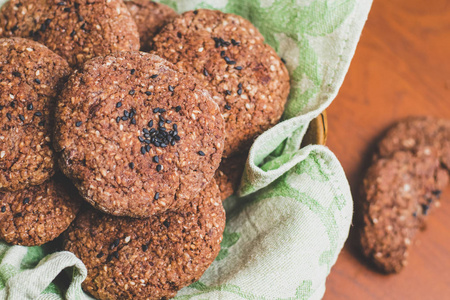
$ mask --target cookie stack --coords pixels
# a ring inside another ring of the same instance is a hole
[[[225,224],[225,213],[221,201],[236,189],[248,147],[256,136],[276,123],[281,116],[289,90],[289,77],[285,66],[274,50],[264,43],[262,35],[246,20],[237,16],[209,10],[190,11],[179,16],[169,7],[146,0],[124,2],[117,0],[36,1],[30,0],[11,0],[3,6],[0,15],[0,106],[1,131],[0,186],[3,192],[0,199],[0,238],[10,243],[26,245],[40,245],[57,237],[75,220],[64,235],[64,248],[78,256],[88,268],[88,276],[83,285],[85,291],[100,299],[157,299],[173,297],[179,289],[199,279],[218,254]],[[80,203],[79,197],[88,202],[75,219]],[[71,183],[60,173],[56,173],[56,165]],[[78,191],[71,191],[72,183]]]

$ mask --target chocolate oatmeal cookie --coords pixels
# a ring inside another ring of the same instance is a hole
[[[124,2],[136,23],[140,37],[141,51],[145,51],[148,52],[151,48],[152,39],[164,26],[175,18],[177,14],[172,8],[166,5],[149,0],[133,0]]]
[[[249,153],[241,154],[231,157],[223,158],[214,176],[215,179],[219,187],[221,199],[223,201],[227,198],[235,193],[239,187],[241,179],[245,166],[248,154]]]
[[[218,104],[225,119],[225,128],[226,136],[224,156],[230,156],[234,153],[241,152],[249,147],[256,136],[276,124],[282,115],[290,88],[288,71],[276,53],[269,45],[265,44],[262,36],[250,22],[238,16],[204,9],[183,13],[166,26],[162,30],[153,40],[153,48],[157,54],[173,63],[179,68],[183,69],[192,74],[203,83]]]
[[[201,88],[195,79],[174,70],[173,65],[157,56],[141,52],[122,52],[115,55],[94,58],[71,76],[61,96],[56,113],[55,148],[61,155],[59,164],[64,173],[73,180],[83,197],[98,209],[114,215],[138,217],[147,217],[165,210],[182,206],[204,188],[211,179],[220,162],[224,145],[223,119],[216,104],[212,100],[208,92]]]
[[[220,250],[220,245],[225,224],[225,213],[222,206],[217,186],[213,180],[210,185],[184,207],[178,211],[167,211],[159,215],[146,219],[135,219],[105,215],[91,210],[80,214],[65,235],[65,249],[72,252],[83,261],[87,268],[88,275],[82,286],[84,290],[99,299],[166,299],[174,297],[179,289],[197,281],[214,260]]]
[[[86,61],[96,56],[104,55],[120,51],[139,50],[139,36],[136,25],[122,0],[67,0],[63,1],[49,0],[11,0],[2,7],[0,14],[0,37],[11,37],[15,36],[32,39],[45,45],[67,60],[71,66],[79,66]]]
[[[56,97],[60,91],[70,72],[67,62],[44,46],[33,41],[19,38],[11,38],[7,39],[0,39],[0,190],[8,190],[13,191],[22,189],[32,185],[40,184],[53,175],[55,162],[51,142],[52,116],[55,104]]]
[[[74,188],[71,188],[67,180],[53,178],[40,185],[14,192],[0,192],[0,239],[8,243],[16,245],[34,246],[44,244],[58,237],[62,232],[66,230],[77,214],[81,201]]]
[[[450,133],[450,121],[416,117],[402,121],[389,130],[386,135],[380,143],[372,165],[368,170],[363,187],[365,199],[363,207],[364,223],[361,232],[361,242],[364,254],[374,262],[376,266],[385,272],[398,272],[406,265],[409,247],[417,231],[424,226],[424,220],[431,206],[438,201],[442,189],[449,183]]]

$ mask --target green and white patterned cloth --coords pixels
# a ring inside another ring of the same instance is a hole
[[[251,148],[240,190],[240,197],[232,197],[226,200],[227,224],[219,256],[199,281],[180,291],[176,299],[321,299],[325,290],[325,281],[347,237],[352,217],[352,199],[347,180],[339,162],[330,150],[322,146],[309,146],[299,149],[304,134],[310,121],[322,112],[334,99],[347,71],[371,5],[370,0],[181,0],[162,0],[180,12],[196,8],[210,8],[238,14],[248,19],[259,29],[266,39],[286,61],[291,77],[291,93],[282,122],[257,138]],[[72,253],[60,252],[45,256],[46,247],[32,247],[10,246],[0,243],[0,299],[92,299],[81,291],[81,283],[86,276],[86,268]],[[58,286],[54,279],[65,268],[72,276],[70,285]]]

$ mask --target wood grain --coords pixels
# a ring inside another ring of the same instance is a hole
[[[328,110],[328,122],[329,126],[328,145],[340,160],[347,174],[353,192],[356,210],[360,202],[358,192],[361,181],[377,140],[390,125],[401,118],[412,115],[428,115],[450,119],[450,0],[375,0],[348,74],[337,98]],[[324,299],[328,300],[343,299],[450,299],[450,188],[446,189],[442,196],[441,207],[432,211],[425,231],[419,233],[410,251],[409,264],[400,274],[384,275],[372,270],[355,249],[354,228],[327,281],[327,289]]]

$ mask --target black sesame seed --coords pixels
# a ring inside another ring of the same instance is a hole
[[[153,120],[152,120],[148,122],[148,126],[151,127],[153,127]]]
[[[60,2],[58,2],[57,5],[62,6],[66,5],[66,2],[62,1]]]
[[[226,90],[225,92],[227,95],[231,95],[232,93],[230,90]]]
[[[238,89],[237,94],[240,95],[242,94],[242,89]]]
[[[129,117],[130,115],[128,111],[126,110],[125,109],[123,113],[125,117]]]
[[[139,141],[142,142],[145,140],[140,136],[138,136]]]
[[[146,145],[145,148],[146,152],[149,152],[151,148],[150,149],[150,145]]]
[[[434,190],[433,189],[432,194],[438,198],[441,196],[442,191],[440,190]]]
[[[121,117],[117,117],[116,120],[117,123],[119,123],[121,119]]]
[[[198,14],[198,10],[194,10],[193,13],[195,15],[197,15]]]
[[[12,32],[14,32],[19,29],[18,25],[14,25],[11,29]]]
[[[222,57],[225,57],[225,51],[222,50],[220,53],[221,58]]]
[[[160,195],[159,192],[156,192],[154,196],[154,199],[157,200],[158,200]]]
[[[141,146],[141,153],[144,154],[146,153],[146,149],[144,145],[142,148]]]
[[[45,125],[45,121],[43,120],[39,122],[38,125],[40,126],[44,126]]]
[[[69,7],[67,7],[63,9],[65,13],[66,12],[70,12],[71,10],[71,8]]]
[[[429,203],[427,204],[431,204],[433,201],[433,199],[432,198],[428,198],[425,200]]]
[[[153,159],[153,160],[155,163],[159,163],[159,157],[158,156],[154,156]]]
[[[82,125],[82,121],[78,121],[75,123],[76,127],[80,127]]]
[[[29,204],[30,200],[28,197],[27,197],[23,199],[23,203],[24,205]]]
[[[171,120],[167,120],[165,121],[167,124],[171,124],[173,122]]]
[[[131,69],[130,71],[131,75],[134,75],[136,70],[135,69]]]
[[[153,80],[154,79],[158,77],[158,74],[155,74],[150,76]]]
[[[149,132],[147,128],[143,128],[143,132],[146,134],[150,133]]]
[[[10,107],[14,108],[15,107],[15,103],[13,100],[10,104]]]
[[[133,162],[130,162],[129,165],[130,168],[133,169],[134,169],[134,165],[135,166]]]
[[[164,125],[164,123],[165,122],[162,121],[158,122],[158,126],[161,127],[165,126]]]
[[[118,251],[114,251],[112,254],[114,258],[118,259],[119,258],[119,254]]]
[[[32,105],[31,103],[27,105],[27,109],[29,110],[33,110],[33,103]]]
[[[224,58],[224,59],[227,63],[231,61],[231,59],[227,56],[222,57]]]
[[[227,61],[227,64],[231,65],[235,65],[236,63],[236,61]]]
[[[75,9],[78,9],[80,5],[79,3],[75,2],[74,5]]]
[[[174,87],[170,85],[169,84],[168,89],[171,93],[172,92],[174,91]]]
[[[156,167],[157,172],[160,172],[162,169],[162,165],[158,164]]]
[[[198,151],[198,155],[203,156],[205,156],[205,153],[202,151]]]
[[[12,75],[16,77],[21,77],[21,73],[16,71],[14,71],[13,70]]]
[[[128,117],[127,116],[123,116],[120,118],[124,121],[127,121],[128,119]]]
[[[231,43],[235,46],[239,45],[241,43],[233,39],[231,39]]]
[[[23,123],[25,121],[25,117],[21,114],[19,114],[19,118]]]
[[[134,95],[135,94],[135,90],[130,90],[129,93],[129,95]]]
[[[428,211],[430,207],[430,206],[426,204],[422,204],[423,215],[427,215]]]
[[[99,258],[100,258],[104,256],[104,253],[103,252],[99,252],[96,257]]]
[[[3,214],[6,210],[6,206],[2,206],[0,210]]]
[[[70,35],[72,37],[74,37],[76,35],[76,31],[74,30],[73,30]]]
[[[177,130],[177,124],[174,124],[173,127],[174,130]]]
[[[152,92],[148,91],[147,91],[144,93],[148,96],[152,95]]]
[[[35,111],[34,115],[40,117],[38,116],[42,116],[42,112],[38,112],[40,111],[36,112]]]
[[[237,70],[241,70],[244,68],[241,66],[236,66],[235,69]]]
[[[158,108],[154,108],[153,111],[153,113],[157,113],[161,110]]]
[[[145,252],[148,250],[148,246],[144,244],[143,246],[142,244],[142,251]]]
[[[231,110],[231,106],[228,104],[227,103],[224,107],[226,108],[224,109]]]
[[[106,263],[109,263],[112,259],[112,255],[110,254],[107,256]]]
[[[42,25],[41,23],[40,30],[40,31],[44,32],[47,28],[47,26],[44,22]]]
[[[166,110],[162,108],[160,108],[160,113],[162,113],[166,112]]]
[[[120,108],[122,106],[122,102],[117,102],[116,104],[116,108]]]
[[[4,106],[0,105],[0,111],[3,110]]]
[[[111,245],[111,249],[112,249],[118,246],[120,242],[120,239],[116,238],[118,239],[115,239],[113,243]]]
[[[181,110],[181,106],[176,106],[175,111],[178,112]]]
[[[40,80],[36,78],[35,80],[34,78],[35,83],[40,84],[41,84],[41,81]]]
[[[16,217],[22,217],[22,213],[20,212],[18,213],[17,213],[13,216]]]
[[[177,141],[173,140],[169,142],[171,143],[170,144],[173,146],[174,146],[176,142]]]
[[[146,140],[145,138],[144,143],[149,144],[151,143],[151,141],[147,139]]]
[[[179,38],[183,37],[182,36],[180,32],[177,32],[177,37]]]
[[[9,113],[7,113],[6,116],[10,121],[12,118],[11,114]]]
[[[242,87],[242,83],[239,83],[238,86],[239,89],[243,88]]]
[[[175,135],[174,138],[177,142],[178,141],[181,139],[179,135]]]
[[[206,69],[207,68],[203,69],[203,72],[204,76],[209,76],[209,74]]]
[[[170,226],[170,222],[167,220],[166,219],[163,223],[164,226],[168,228]]]
[[[80,28],[83,30],[85,30],[86,23],[83,23]]]
[[[167,145],[166,143],[162,143],[161,142],[160,147],[164,148],[168,146]]]
[[[286,60],[283,58],[281,58],[281,61],[284,63],[282,64],[286,64]]]

